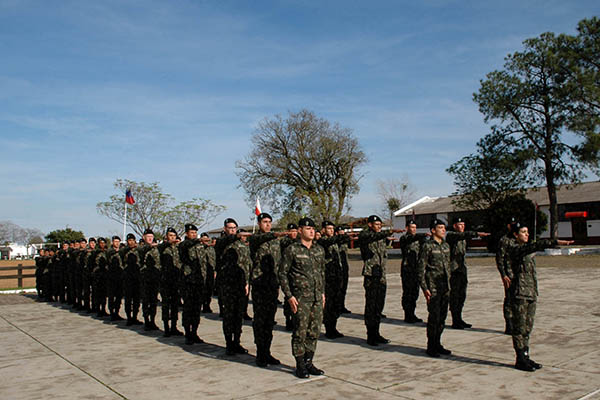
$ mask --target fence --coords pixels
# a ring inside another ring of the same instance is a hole
[[[35,272],[29,273],[23,273],[23,271],[35,270],[36,269],[35,265],[24,265],[20,263],[18,265],[12,266],[0,266],[0,281],[9,280],[17,280],[17,288],[23,288],[23,280],[30,278],[35,278]],[[15,286],[1,283],[0,288],[13,287]],[[5,274],[11,271],[16,271],[16,274]],[[35,279],[34,281],[33,287],[35,284]]]

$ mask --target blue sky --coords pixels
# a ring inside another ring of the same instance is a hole
[[[546,31],[574,33],[578,20],[600,14],[599,1],[349,1],[36,1],[0,0],[0,192],[0,219],[46,232],[68,226],[90,235],[119,233],[121,226],[97,214],[95,204],[109,198],[116,178],[160,183],[165,191],[181,201],[203,196],[229,208],[213,225],[230,215],[243,224],[249,221],[252,205],[246,204],[233,164],[250,150],[250,138],[256,123],[266,117],[306,108],[354,130],[369,158],[359,195],[353,197],[351,215],[366,215],[381,209],[375,181],[408,176],[420,195],[449,195],[453,190],[452,179],[443,171],[453,162],[473,151],[477,139],[489,131],[471,97],[488,71],[501,68],[506,54],[520,50],[522,41]]]

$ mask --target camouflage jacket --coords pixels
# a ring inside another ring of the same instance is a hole
[[[415,235],[408,233],[402,236],[401,235],[399,242],[402,254],[402,267],[404,268],[408,267],[416,269],[417,267],[418,259],[421,243],[429,237],[425,234],[420,233],[414,234]]]
[[[467,239],[477,238],[479,233],[471,231],[466,231],[461,233],[452,231],[447,233],[445,240],[450,245],[451,253],[451,272],[457,271],[466,273],[465,257],[467,248]]]
[[[132,248],[128,246],[123,249],[122,257],[124,265],[124,270],[127,276],[134,276],[139,275],[140,267],[140,261],[139,254],[137,250],[137,246]]]
[[[510,232],[500,238],[496,255],[496,265],[499,272],[502,278],[506,277],[513,278],[512,270],[510,267],[510,259],[508,251],[511,246],[516,243],[514,238]]]
[[[155,271],[161,270],[160,257],[160,253],[157,246],[152,246],[145,243],[137,248],[140,266],[140,273],[149,273]]]
[[[96,274],[105,272],[107,268],[108,261],[107,256],[107,251],[96,248],[90,256],[92,268],[91,269],[92,274]]]
[[[207,267],[207,271],[212,269],[213,274],[216,268],[216,255],[214,247],[209,245],[203,245],[205,250],[205,254]]]
[[[339,246],[340,260],[343,268],[348,269],[349,266],[348,259],[349,243],[351,239],[348,237],[347,242],[346,242],[339,244]],[[348,235],[343,235],[346,236]]]
[[[82,269],[83,275],[88,276],[91,274],[93,267],[93,258],[92,256],[95,251],[90,248],[87,248],[84,253],[84,254],[81,255]]]
[[[198,238],[192,240],[186,238],[179,246],[179,254],[181,262],[182,278],[203,285],[206,280],[207,272],[207,249]]]
[[[381,279],[382,283],[386,283],[386,265],[387,257],[386,240],[389,235],[389,232],[380,232],[378,233],[370,229],[366,229],[361,231],[358,237],[358,244],[360,248],[361,257],[363,261],[362,275]]]
[[[327,282],[338,281],[341,279],[342,273],[342,268],[339,244],[346,243],[349,238],[339,235],[337,236],[328,237],[324,236],[316,242],[325,249],[325,273]]]
[[[515,240],[512,242],[508,250],[510,261],[510,266],[513,276],[509,289],[512,297],[520,299],[536,300],[538,295],[536,268],[535,257],[535,252],[548,248],[556,246],[556,240],[540,240],[533,243],[518,244]]]
[[[180,259],[179,249],[177,243],[171,244],[165,241],[157,246],[160,255],[161,287],[165,288],[169,287],[170,288],[177,287],[181,276],[182,266]]]
[[[261,233],[250,236],[249,240],[250,250],[252,261],[252,266],[250,272],[250,276],[253,287],[258,288],[278,288],[278,274],[280,267],[282,257],[280,240],[272,233]]]
[[[422,244],[418,261],[418,280],[422,290],[429,290],[433,294],[439,293],[443,294],[448,292],[450,286],[449,281],[451,272],[450,267],[450,247],[444,239],[440,244],[432,238]]]
[[[279,281],[286,300],[294,296],[299,302],[302,298],[307,301],[321,301],[324,293],[325,269],[325,251],[321,246],[313,242],[312,247],[308,248],[298,241],[291,244],[284,250],[282,265],[279,274]]]
[[[217,268],[220,284],[229,287],[236,288],[245,287],[249,282],[249,272],[252,264],[249,249],[240,238],[235,235],[228,235],[218,239],[215,250],[217,257]]]
[[[111,272],[119,272],[123,270],[123,267],[122,260],[119,254],[119,251],[114,249],[112,246],[106,253],[107,260],[108,266],[108,271]]]

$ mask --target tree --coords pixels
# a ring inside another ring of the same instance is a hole
[[[259,123],[251,139],[253,148],[245,158],[236,162],[237,174],[250,202],[253,203],[257,196],[270,206],[274,214],[280,214],[287,210],[294,210],[304,214],[309,213],[323,219],[330,219],[337,222],[344,211],[348,211],[350,198],[359,191],[360,168],[367,160],[358,141],[353,135],[351,129],[342,127],[337,123],[332,123],[308,110],[302,110],[296,113],[290,112],[285,118],[279,115]]]
[[[385,180],[377,180],[377,192],[384,206],[381,211],[386,215],[388,215],[391,222],[393,218],[393,213],[407,204],[414,198],[415,190],[409,180],[405,175],[402,179],[393,178]]]
[[[39,229],[31,228],[24,228],[10,221],[0,221],[0,244],[17,243],[24,244],[28,244],[32,238],[41,236],[45,235]]]
[[[566,74],[572,62],[565,56],[564,47],[553,33],[545,33],[536,38],[524,40],[524,50],[508,55],[505,60],[504,70],[490,72],[482,82],[478,92],[474,94],[474,101],[478,104],[486,122],[498,121],[492,128],[493,139],[522,149],[522,153],[529,156],[524,160],[533,180],[545,181],[550,203],[550,232],[552,238],[556,238],[558,231],[558,210],[556,188],[559,183],[578,183],[585,175],[586,168],[598,169],[599,144],[596,136],[573,130],[574,118],[573,110],[578,108],[578,103],[569,92],[571,85],[566,83],[568,79]]]
[[[51,244],[58,243],[62,243],[75,240],[79,240],[85,237],[82,231],[76,231],[68,227],[64,229],[60,229],[52,231],[45,236],[45,242]]]
[[[152,228],[155,232],[156,236],[161,237],[169,226],[182,232],[184,223],[193,223],[200,229],[210,223],[221,213],[225,210],[225,206],[215,204],[210,200],[199,198],[194,198],[188,201],[175,204],[175,199],[169,194],[164,193],[157,182],[151,183],[137,182],[130,180],[116,179],[114,186],[118,193],[111,196],[109,201],[97,203],[97,209],[98,213],[122,224],[125,210],[125,192],[130,189],[135,199],[135,204],[127,206],[127,224],[134,232],[141,236],[146,228]]]

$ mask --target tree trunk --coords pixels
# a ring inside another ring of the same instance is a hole
[[[546,166],[546,182],[550,205],[549,207],[550,211],[550,235],[552,239],[558,239],[558,209],[556,189],[556,185],[554,181],[554,172],[551,166]]]

